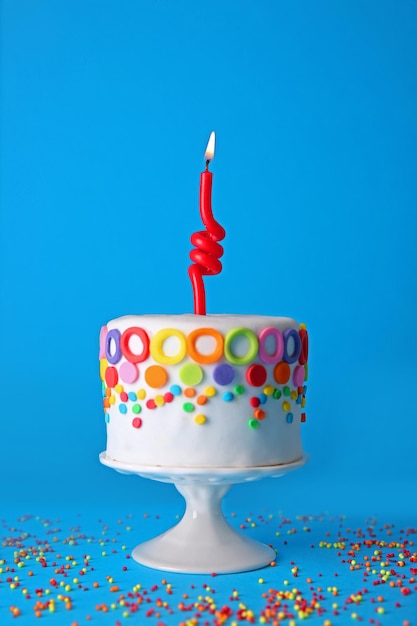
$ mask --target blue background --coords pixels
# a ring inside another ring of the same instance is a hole
[[[280,480],[234,487],[226,499],[226,508],[268,506],[298,513],[345,512],[416,515],[416,441],[417,105],[417,6],[415,2],[231,2],[75,0],[2,1],[1,148],[1,390],[0,451],[3,476],[0,485],[1,502],[25,510],[33,506],[88,505],[126,508],[169,506],[180,512],[183,502],[173,487],[119,474],[99,465],[98,453],[106,448],[97,360],[99,326],[123,314],[192,312],[192,292],[187,273],[190,235],[201,227],[198,208],[199,174],[204,165],[203,155],[210,130],[217,133],[213,196],[214,215],[227,230],[222,274],[206,280],[208,312],[288,315],[306,323],[310,334],[310,375],[303,443],[312,460],[305,468]]]

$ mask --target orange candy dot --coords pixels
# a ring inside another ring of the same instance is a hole
[[[196,401],[198,405],[204,405],[207,401],[207,396],[203,395],[198,396],[198,397]]]
[[[291,372],[289,364],[285,362],[280,362],[275,366],[274,371],[274,378],[278,384],[285,384],[290,378]]]
[[[254,412],[254,414],[255,418],[260,420],[264,419],[266,415],[265,411],[264,411],[260,409],[256,409]]]
[[[153,388],[159,388],[165,385],[167,381],[168,376],[166,370],[162,367],[158,365],[148,367],[145,371],[145,380],[148,385]]]
[[[189,387],[184,390],[184,395],[189,398],[193,397],[197,394],[196,393],[195,389]]]

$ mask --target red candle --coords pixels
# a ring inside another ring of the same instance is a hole
[[[205,155],[206,163],[206,169],[200,174],[200,210],[201,218],[206,230],[196,232],[191,237],[191,241],[195,248],[190,253],[190,257],[194,264],[189,267],[189,274],[192,284],[194,296],[194,314],[206,315],[206,302],[203,275],[214,275],[220,273],[222,268],[220,258],[223,254],[223,247],[217,242],[224,238],[226,233],[222,226],[213,217],[211,198],[212,194],[212,173],[208,171],[209,164],[214,155],[215,135],[213,131],[210,136]]]

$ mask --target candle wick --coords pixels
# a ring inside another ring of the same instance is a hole
[[[206,171],[208,171],[209,167],[210,159],[207,159],[206,162]]]

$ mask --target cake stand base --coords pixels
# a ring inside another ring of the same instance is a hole
[[[184,516],[176,526],[153,539],[137,546],[132,553],[133,558],[141,564],[158,569],[175,572],[204,573],[224,573],[245,571],[260,568],[274,560],[276,554],[272,548],[253,540],[234,530],[226,521],[221,510],[221,500],[229,489],[230,485],[215,485],[189,484],[176,487],[186,500],[186,510]]]
[[[173,483],[186,501],[186,508],[183,518],[172,528],[158,536],[135,547],[132,553],[133,558],[140,564],[156,569],[173,572],[205,574],[210,573],[236,573],[260,568],[265,566],[275,559],[275,551],[270,547],[252,539],[233,529],[225,519],[221,509],[222,499],[234,483],[256,480],[265,477],[278,477],[305,464],[307,460],[305,456],[295,462],[283,465],[249,468],[183,468],[151,466],[142,466],[114,461],[104,452],[99,455],[102,463],[122,473],[135,474],[163,482]]]

